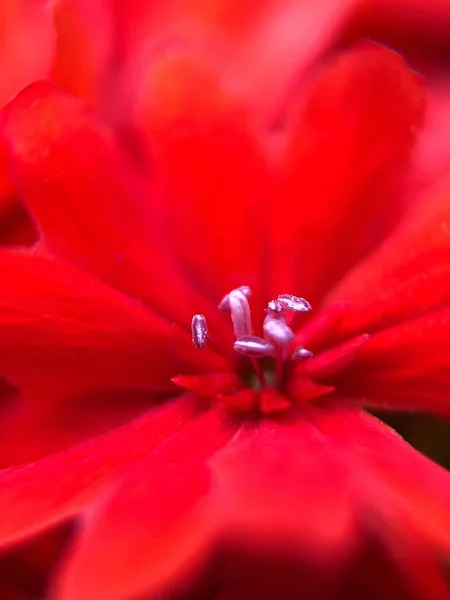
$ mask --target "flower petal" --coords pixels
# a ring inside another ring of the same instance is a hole
[[[235,431],[235,427],[224,411],[219,407],[205,413],[185,426],[180,433],[135,464],[112,493],[90,507],[84,521],[84,528],[63,572],[58,597],[62,600],[73,600],[81,598],[88,600],[117,600],[156,591],[173,584],[174,574],[185,573],[188,581],[201,565],[200,556],[207,552],[208,541],[216,525],[207,505],[211,483],[206,461],[210,455],[228,441]]]
[[[244,4],[238,0],[228,0],[220,3],[194,0],[176,0],[169,3],[158,0],[150,3],[143,0],[131,3],[126,0],[121,0],[121,24],[128,61],[128,72],[127,83],[137,97],[141,93],[142,73],[154,53],[171,44],[186,44],[204,63],[215,62],[228,81],[232,82],[240,98],[266,127],[272,125],[282,111],[296,79],[301,77],[334,36],[347,15],[354,0],[250,0]]]
[[[13,171],[22,196],[39,223],[45,246],[55,252],[69,256],[85,268],[93,271],[124,290],[147,301],[160,312],[188,329],[193,312],[206,312],[205,301],[188,286],[170,255],[165,239],[166,235],[151,202],[147,199],[143,182],[138,180],[120,152],[110,131],[88,111],[82,101],[61,91],[50,83],[38,82],[27,88],[6,107],[3,116],[3,132],[10,148]]]
[[[89,509],[82,534],[64,566],[57,591],[62,600],[117,598],[142,595],[165,597],[192,586],[210,557],[220,555],[220,592],[237,587],[239,598],[246,588],[248,597],[280,597],[258,594],[261,580],[274,586],[276,571],[266,578],[235,568],[237,555],[245,564],[264,556],[281,563],[289,556],[303,575],[284,597],[297,597],[309,590],[334,590],[339,572],[349,570],[367,536],[373,536],[385,554],[385,562],[392,570],[390,582],[399,576],[399,566],[390,562],[385,553],[400,552],[405,539],[419,545],[421,534],[441,549],[448,550],[447,505],[450,475],[411,449],[387,428],[361,411],[312,408],[308,417],[282,422],[269,421],[241,428],[230,440],[230,429],[213,413],[208,413],[183,429],[125,477],[122,484],[109,496]],[[319,566],[330,574],[324,588],[316,577]],[[411,461],[421,474],[420,482],[408,467]],[[231,548],[234,560],[227,559],[224,548]],[[411,551],[406,559],[412,564],[414,557]],[[373,530],[374,520],[381,529]],[[440,524],[447,532],[439,533]],[[187,442],[191,452],[185,452]]]
[[[249,119],[238,104],[202,66],[182,54],[161,57],[147,73],[147,94],[142,109],[142,117],[156,160],[171,194],[170,215],[173,219],[173,244],[178,250],[180,259],[216,301],[232,289],[244,284],[254,288],[261,285],[266,243],[264,238],[265,208],[274,191],[272,175],[259,147]]]
[[[276,264],[283,266],[276,274],[276,289],[298,289],[312,303],[383,235],[394,217],[392,202],[383,201],[380,193],[407,158],[415,138],[415,132],[423,118],[424,94],[416,76],[406,68],[399,56],[381,47],[371,44],[363,44],[343,54],[316,80],[303,105],[287,155],[287,192],[282,211],[277,209],[273,217],[274,251],[278,257]]]
[[[62,260],[45,256],[34,250],[27,251],[1,250],[0,256],[0,374],[31,397],[35,393],[41,398],[54,393],[67,397],[82,391],[101,389],[145,389],[153,391],[173,389],[170,382],[174,367],[171,326],[136,302]]]
[[[153,409],[129,424],[100,437],[71,448],[67,451],[52,455],[30,463],[0,471],[0,506],[9,519],[3,519],[0,525],[0,545],[4,546],[22,539],[80,513],[87,504],[100,495],[132,465],[138,464],[187,421],[197,412],[198,406],[190,398],[181,398]]]
[[[446,308],[441,310],[431,311],[422,316],[373,334],[340,380],[335,382],[340,392],[353,396],[364,405],[395,409],[420,410],[450,415],[450,310]]]
[[[111,3],[106,0],[97,0],[93,2],[86,0],[58,0],[51,4],[57,36],[56,55],[51,78],[56,81],[91,105],[97,106],[101,109],[105,100],[107,83],[107,72],[112,63],[114,14]]]
[[[447,306],[450,300],[450,185],[446,180],[420,196],[410,208],[392,234],[372,254],[355,266],[327,297],[326,310],[330,310],[338,303],[347,302],[348,309],[343,312],[338,329],[340,337],[349,337],[355,332],[380,330],[415,317],[432,310]]]
[[[0,52],[0,66],[2,75],[0,83],[0,106],[2,106],[24,87],[34,80],[47,76],[52,64],[55,47],[55,36],[50,9],[47,2],[36,2],[36,0],[3,0],[0,4],[1,41]]]
[[[297,547],[302,545],[296,538],[301,531],[302,541],[321,555],[338,545],[349,527],[349,516],[344,494],[329,494],[335,483],[342,483],[342,473],[329,454],[324,463],[326,451],[316,431],[304,422],[306,428],[269,425],[244,430],[230,441],[231,433],[235,431],[219,408],[188,425],[136,467],[111,495],[89,509],[81,536],[63,570],[57,596],[63,600],[75,600],[81,597],[87,600],[112,600],[145,594],[152,597],[190,585],[213,552],[217,538],[233,536],[238,532],[243,543],[257,539],[267,547],[280,545],[286,535]],[[310,501],[314,489],[315,503]],[[299,450],[308,448],[306,455]]]
[[[0,414],[0,469],[27,462],[32,462],[39,458],[62,451],[87,439],[101,435],[130,421],[148,410],[150,406],[161,402],[160,395],[147,392],[116,391],[96,392],[85,395],[77,395],[75,401],[68,401],[64,398],[59,398],[54,402],[49,402],[50,398],[25,398],[16,393],[10,397],[1,399]],[[68,394],[66,389],[61,393]]]
[[[368,413],[338,407],[326,406],[321,410],[315,409],[309,416],[335,449],[353,470],[355,477],[354,491],[359,499],[364,518],[368,518],[375,509],[381,519],[380,525],[388,528],[391,533],[394,524],[406,523],[410,533],[417,532],[429,546],[436,548],[447,561],[450,555],[450,516],[448,510],[450,498],[450,473],[415,450],[393,431]]]

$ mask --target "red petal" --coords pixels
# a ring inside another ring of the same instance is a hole
[[[450,222],[449,218],[450,204],[450,188],[447,181],[446,187],[432,190],[417,200],[388,239],[365,260],[355,267],[340,283],[330,295],[327,304],[331,307],[345,300],[349,309],[345,311],[337,329],[340,337],[353,335],[362,331],[369,332],[385,328],[447,304],[450,294]]]
[[[86,528],[63,570],[61,582],[57,589],[62,600],[86,599],[109,600],[141,595],[156,596],[183,589],[191,584],[206,560],[214,554],[213,542],[232,539],[239,533],[238,549],[283,548],[299,553],[303,544],[322,558],[331,549],[348,549],[344,543],[352,525],[343,484],[346,476],[327,450],[322,439],[306,421],[293,427],[266,424],[239,432],[220,450],[234,430],[213,411],[186,428],[140,464],[104,502],[92,507],[87,516]],[[333,564],[342,564],[345,559],[342,553],[338,559],[333,553]]]
[[[9,517],[0,522],[0,545],[5,545],[24,538],[76,514],[120,477],[128,467],[146,459],[153,449],[163,442],[196,413],[198,408],[192,399],[183,398],[153,409],[142,417],[104,436],[72,448],[67,451],[44,458],[32,463],[2,471],[0,475],[0,508]]]
[[[320,411],[311,412],[312,420],[353,470],[355,477],[355,484],[354,492],[359,499],[363,516],[369,517],[375,509],[381,519],[380,526],[387,527],[387,533],[395,536],[396,530],[395,524],[407,523],[409,533],[419,533],[425,543],[434,545],[447,559],[450,551],[450,516],[448,510],[450,499],[450,473],[415,450],[392,430],[370,415],[362,411],[326,408]]]
[[[442,43],[445,47],[448,43],[447,31],[450,24],[450,7],[447,0],[434,0],[431,4],[425,0],[364,0],[360,4],[357,14],[363,23],[373,22],[378,35],[383,35],[384,30],[391,37],[396,36],[400,42],[406,40],[411,44],[417,44],[419,52],[426,57],[428,49],[439,47]]]
[[[222,402],[225,406],[230,408],[235,411],[246,413],[247,415],[257,408],[258,400],[258,395],[255,389],[244,387],[229,395],[218,395],[217,399]]]
[[[114,14],[112,8],[107,0],[97,0],[93,3],[89,0],[60,0],[51,4],[57,35],[56,59],[52,71],[52,79],[56,81],[72,92],[81,97],[90,104],[103,108],[104,97],[107,85],[107,69],[111,67],[113,47],[113,18]]]
[[[101,435],[130,421],[149,409],[149,405],[158,404],[161,400],[160,396],[143,392],[115,392],[103,393],[98,391],[84,396],[78,395],[75,402],[60,401],[49,403],[47,397],[38,402],[35,397],[28,399],[17,395],[6,400],[2,397],[0,412],[0,469],[23,463],[34,461],[39,458],[62,451],[89,438]],[[67,393],[66,389],[62,392]]]
[[[180,0],[173,2],[137,0],[131,3],[127,0],[121,0],[121,31],[126,41],[127,63],[129,76],[126,81],[133,94],[142,94],[142,76],[153,54],[170,45],[178,44],[180,40],[201,58],[202,62],[218,64],[226,79],[233,82],[239,96],[265,126],[271,125],[285,107],[286,99],[291,97],[291,89],[336,33],[346,15],[352,1],[343,0],[318,0],[303,2],[295,0],[248,0],[244,4],[239,0],[230,0],[220,3],[205,1]]]
[[[238,376],[235,372],[221,372],[217,373],[209,373],[202,375],[178,375],[171,380],[178,386],[201,396],[210,396],[214,397],[219,394],[232,394],[235,390],[240,388],[242,384]]]
[[[153,391],[171,390],[170,378],[173,374],[174,362],[170,326],[138,303],[64,261],[45,256],[34,250],[28,251],[2,250],[0,254],[0,373],[13,384],[29,395],[37,394],[41,397],[54,393],[69,397],[80,391],[104,389],[145,389]]]
[[[295,128],[287,159],[287,196],[283,201],[283,210],[276,209],[272,230],[278,233],[274,247],[279,267],[277,289],[293,289],[293,282],[312,303],[335,281],[381,236],[392,216],[392,203],[381,200],[386,196],[374,193],[395,174],[408,155],[415,138],[415,130],[423,118],[424,94],[416,76],[405,67],[399,56],[381,47],[365,44],[340,56],[318,79],[310,91]]]
[[[320,380],[336,374],[353,362],[370,337],[366,334],[362,334],[328,350],[299,363],[295,368],[294,375],[316,378]]]
[[[25,89],[5,110],[3,116],[3,131],[11,150],[13,168],[22,196],[37,219],[42,232],[44,244],[54,251],[67,255],[86,268],[94,271],[133,295],[146,300],[164,314],[188,328],[192,314],[199,311],[208,314],[204,300],[187,285],[178,268],[170,258],[166,240],[166,231],[161,225],[151,203],[126,164],[110,132],[87,110],[79,99],[60,91],[50,83],[38,82]]]
[[[268,415],[275,413],[284,411],[291,407],[291,401],[284,395],[274,388],[267,387],[262,389],[259,395],[259,406],[262,413]]]
[[[442,309],[382,331],[372,335],[361,351],[359,356],[346,372],[337,384],[338,389],[343,393],[365,398],[363,403],[397,409],[404,408],[450,414],[450,310]]]
[[[102,502],[93,505],[86,516],[84,530],[63,572],[58,597],[62,600],[118,600],[143,594],[156,595],[161,588],[174,585],[174,575],[185,574],[184,587],[202,564],[200,557],[208,552],[209,540],[216,527],[215,516],[208,507],[211,483],[205,461],[232,436],[236,430],[220,407],[206,413],[184,427],[180,435],[175,436],[160,448],[135,464],[134,468],[124,475],[123,480]]]
[[[287,391],[289,396],[293,399],[294,402],[301,406],[305,400],[315,400],[323,396],[329,395],[335,391],[335,387],[317,383],[308,377],[298,376],[294,372],[288,383],[288,387]]]
[[[0,4],[0,22],[2,26],[2,40],[0,48],[0,66],[2,74],[0,84],[0,105],[1,107],[24,87],[34,80],[47,76],[51,66],[54,53],[55,37],[50,8],[47,3],[34,0],[3,0]]]
[[[345,464],[341,463],[318,432],[307,420],[297,418],[292,421],[264,421],[256,427],[250,426],[242,431],[221,451],[215,455],[212,461],[212,469],[217,480],[216,501],[225,521],[232,532],[240,532],[243,537],[253,536],[267,544],[281,542],[284,535],[295,540],[295,546],[299,551],[304,543],[311,555],[327,555],[327,551],[348,548],[353,532],[352,509],[347,487],[348,475]]]
[[[147,74],[147,94],[142,111],[142,120],[146,126],[157,160],[169,188],[173,203],[169,208],[170,216],[174,221],[174,245],[178,250],[180,258],[199,280],[203,288],[217,301],[233,288],[245,284],[260,289],[266,255],[264,251],[266,244],[263,236],[265,220],[265,207],[274,194],[273,181],[247,118],[239,106],[201,66],[183,55],[160,58]]]

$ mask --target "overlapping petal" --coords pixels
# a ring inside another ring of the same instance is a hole
[[[379,46],[364,44],[343,54],[317,78],[302,105],[287,154],[287,186],[282,209],[277,206],[273,219],[273,241],[278,271],[277,286],[292,288],[293,282],[312,303],[386,232],[395,216],[395,206],[383,201],[383,185],[396,175],[408,156],[415,138],[415,133],[423,118],[424,93],[416,75],[407,69],[399,56]]]
[[[366,398],[368,402],[396,408],[406,407],[447,413],[449,408],[448,396],[450,356],[448,349],[448,308],[450,304],[450,240],[449,229],[450,192],[448,182],[428,191],[415,200],[397,227],[381,246],[352,270],[331,293],[324,312],[345,301],[348,305],[336,330],[341,338],[351,336],[356,332],[365,331],[371,334],[371,338],[346,376],[344,385],[347,392]]]
[[[114,83],[112,69],[115,59],[115,16],[114,3],[107,0],[97,0],[93,2],[86,0],[55,0],[50,6],[53,16],[56,33],[56,52],[51,74],[53,79],[78,96],[83,98],[88,104],[96,106],[106,113],[107,104],[112,93]]]
[[[139,466],[156,448],[196,415],[198,404],[190,398],[182,398],[153,409],[131,423],[103,436],[34,462],[4,470],[0,474],[0,504],[8,518],[3,520],[0,529],[0,542],[3,546],[22,539],[80,513],[90,503],[121,478],[130,466]]]
[[[179,46],[188,46],[203,63],[218,66],[226,79],[236,91],[237,96],[251,109],[257,119],[266,127],[273,124],[283,111],[288,93],[333,37],[348,14],[353,0],[308,0],[301,2],[294,0],[251,0],[244,5],[238,0],[217,3],[200,0],[177,0],[173,2],[136,0],[132,2],[121,0],[119,4],[123,54],[127,57],[125,82],[133,97],[139,99],[146,87],[142,85],[148,65],[161,50]]]
[[[382,518],[386,527],[390,527],[397,516],[399,523],[405,520],[409,531],[419,533],[421,537],[445,556],[448,556],[450,541],[450,525],[447,508],[450,496],[450,475],[448,471],[434,463],[411,447],[395,432],[364,411],[328,406],[321,410],[315,410],[310,414],[313,421],[335,450],[347,463],[355,475],[355,484],[354,491],[359,500],[362,512],[366,520],[374,509]]]
[[[184,276],[177,267],[166,241],[167,233],[152,205],[147,186],[130,167],[111,131],[88,110],[82,101],[46,82],[37,82],[24,90],[5,110],[3,116],[3,133],[10,149],[13,174],[21,194],[38,223],[45,247],[70,258],[86,269],[93,271],[133,296],[148,302],[157,310],[188,329],[192,313],[207,310],[200,294],[187,284]]]
[[[55,35],[50,8],[47,3],[34,0],[3,0],[0,6],[1,39],[0,52],[0,66],[2,74],[0,85],[0,106],[2,106],[21,90],[20,89],[34,80],[48,75],[53,61],[55,48]]]
[[[401,539],[411,538],[409,547],[421,552],[422,537],[446,553],[450,539],[444,526],[450,491],[450,475],[421,456],[376,420],[358,411],[329,408],[323,411],[314,409],[307,420],[303,417],[285,422],[265,422],[255,426],[244,426],[230,439],[233,428],[215,411],[206,413],[185,427],[129,472],[115,491],[90,505],[80,537],[62,569],[57,597],[65,600],[90,599],[118,599],[133,595],[167,596],[192,585],[216,550],[223,561],[217,572],[229,574],[215,582],[214,590],[257,595],[264,577],[246,577],[227,562],[221,549],[227,547],[247,557],[279,556],[281,572],[285,573],[283,561],[295,561],[298,573],[307,568],[297,583],[280,578],[281,589],[290,581],[285,593],[325,590],[314,575],[318,566],[344,572],[352,567],[353,554],[364,541],[364,535],[375,535],[382,547],[390,537],[385,533],[395,518],[398,526],[397,543],[388,552],[402,552]],[[443,582],[435,581],[436,598],[441,598]],[[331,578],[326,585],[329,592],[338,581]],[[411,551],[407,558],[412,565],[418,554]],[[184,440],[190,440],[189,453],[184,450]],[[376,531],[371,528],[371,522],[379,523]],[[397,457],[390,467],[392,452]],[[269,581],[278,581],[274,572]],[[398,572],[403,573],[403,566],[397,565]]]
[[[379,330],[422,314],[433,309],[444,307],[450,303],[450,288],[448,272],[450,255],[450,182],[445,181],[424,193],[410,206],[399,224],[387,239],[369,256],[354,267],[329,294],[326,305],[330,307],[342,301],[348,302],[350,308],[343,315],[340,325],[340,334],[347,336],[352,335],[356,332]]]
[[[211,485],[211,475],[206,467],[208,457],[227,442],[236,430],[233,422],[219,406],[186,424],[181,431],[133,466],[123,477],[112,493],[89,507],[79,541],[69,562],[58,596],[64,600],[84,598],[88,600],[118,599],[177,586],[180,572],[185,573],[188,581],[201,565],[210,546],[209,541],[216,527],[216,516],[208,505]]]
[[[173,245],[177,248],[180,260],[200,282],[204,290],[218,301],[225,293],[242,284],[250,285],[255,293],[263,284],[264,260],[268,258],[264,251],[266,244],[266,220],[267,204],[275,197],[274,175],[257,139],[254,125],[234,98],[221,87],[219,82],[198,63],[181,54],[160,58],[148,73],[146,104],[142,106],[142,121],[155,155],[156,165],[162,172],[171,200],[167,207],[173,227]]]
[[[2,292],[0,303],[0,373],[26,394],[40,396],[55,393],[70,396],[77,392],[102,389],[147,389],[153,391],[171,389],[169,380],[174,368],[173,343],[170,324],[145,309],[142,305],[108,286],[96,278],[61,260],[46,256],[36,250],[23,251],[3,250],[0,254],[0,285]]]
[[[338,384],[341,391],[352,395],[364,404],[399,410],[400,409],[419,410],[450,415],[450,406],[448,392],[450,381],[450,309],[443,308],[388,328],[372,335],[355,360]]]

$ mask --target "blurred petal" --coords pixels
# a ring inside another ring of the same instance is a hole
[[[365,403],[395,409],[407,408],[449,414],[450,408],[447,391],[450,384],[449,324],[450,282],[450,241],[449,232],[450,190],[447,183],[441,190],[434,189],[417,200],[398,227],[380,248],[358,265],[339,285],[329,299],[330,310],[344,299],[350,308],[344,312],[338,328],[340,337],[364,330],[373,333],[357,361],[353,364],[340,383],[340,389],[361,399]]]
[[[239,598],[245,588],[250,597],[275,597],[258,594],[265,579],[232,568],[237,556],[241,557],[239,565],[246,564],[249,557],[277,556],[281,567],[287,558],[297,565],[296,573],[305,573],[293,587],[299,593],[324,587],[310,586],[319,568],[335,575],[348,569],[369,533],[385,552],[401,552],[401,542],[410,536],[410,547],[421,553],[421,535],[440,549],[448,550],[447,506],[450,492],[450,475],[417,453],[382,424],[361,412],[329,408],[324,411],[312,409],[308,420],[302,418],[290,423],[265,422],[257,426],[245,426],[230,439],[229,425],[211,411],[188,425],[128,474],[119,488],[89,509],[84,531],[64,566],[57,590],[62,599],[111,600],[140,595],[165,597],[192,585],[209,558],[225,546],[233,550],[234,561],[220,565],[222,592],[237,585]],[[401,577],[402,569],[395,561],[385,561],[392,570],[390,582]],[[393,517],[399,530],[386,535]],[[415,556],[412,551],[402,556],[412,566]],[[436,598],[441,598],[442,585],[435,581]],[[187,440],[191,451],[186,454],[183,449]],[[402,585],[401,597],[410,598]],[[374,531],[370,526],[374,521],[380,527]],[[280,578],[281,590],[287,579]],[[391,453],[396,456],[391,468]]]
[[[357,13],[357,19],[364,23],[371,23],[380,32],[384,30],[390,33],[395,30],[399,38],[417,36],[421,41],[423,48],[425,38],[434,43],[448,44],[448,29],[450,25],[450,7],[447,0],[435,0],[431,2],[424,0],[359,0],[359,5]]]
[[[142,115],[158,165],[162,170],[172,197],[172,203],[168,209],[174,221],[174,243],[181,259],[217,302],[225,293],[240,285],[261,286],[261,278],[254,275],[264,272],[265,244],[263,234],[267,202],[272,199],[275,192],[273,177],[258,144],[249,119],[237,102],[222,89],[219,83],[197,63],[182,55],[160,58],[148,73],[148,93]]]
[[[325,312],[343,302],[347,303],[349,309],[343,312],[338,328],[340,337],[348,337],[362,331],[372,332],[386,328],[419,316],[433,310],[446,307],[450,302],[450,186],[448,181],[418,198],[389,237],[372,254],[355,266],[330,294],[327,300]]]
[[[148,410],[149,406],[161,402],[160,395],[147,392],[115,391],[102,392],[97,391],[84,395],[78,394],[75,401],[57,398],[55,402],[49,402],[50,397],[38,398],[29,395],[25,398],[16,392],[10,399],[2,399],[0,407],[0,468],[5,468],[22,463],[34,461],[38,458],[64,450],[89,438],[100,435],[120,426]],[[63,396],[71,393],[64,388]]]
[[[55,36],[50,9],[47,2],[39,0],[3,0],[0,4],[0,67],[2,75],[0,82],[0,108],[24,87],[36,79],[44,77],[49,73],[54,55]]]
[[[34,251],[13,251],[3,250],[0,255],[0,373],[26,394],[62,393],[66,397],[81,391],[100,389],[128,389],[169,390],[173,366],[170,325],[143,308],[140,304],[114,290],[95,278],[60,260],[46,257]]]
[[[213,2],[201,0],[177,0],[173,2],[158,1],[149,3],[144,0],[121,0],[121,23],[128,58],[126,83],[133,95],[140,96],[142,76],[155,53],[164,48],[181,45],[186,46],[207,64],[218,65],[226,80],[236,91],[238,96],[255,115],[265,128],[270,125],[280,116],[292,87],[332,39],[347,16],[353,0],[250,0],[244,4],[238,0],[228,0],[224,2]]]
[[[73,600],[81,598],[88,600],[117,600],[147,593],[156,594],[163,587],[176,587],[180,572],[185,573],[188,581],[202,563],[198,558],[208,550],[208,541],[216,525],[207,506],[211,482],[205,460],[226,442],[236,430],[222,410],[217,408],[203,414],[186,425],[179,434],[135,465],[123,478],[122,482],[104,500],[91,506],[87,514],[81,536],[63,571],[61,587],[57,596],[63,600]]]
[[[281,269],[275,274],[276,289],[293,289],[293,282],[312,303],[386,232],[393,209],[375,192],[398,171],[408,157],[415,138],[415,130],[422,121],[424,105],[424,92],[415,75],[407,69],[399,56],[379,46],[363,44],[340,56],[317,80],[308,94],[294,130],[287,157],[287,196],[283,202],[283,210],[276,210],[274,216],[274,251]]]
[[[181,398],[155,408],[129,424],[103,436],[34,462],[0,472],[0,505],[9,517],[0,523],[0,545],[4,546],[24,538],[80,513],[87,504],[100,495],[132,465],[137,465],[173,434],[196,413],[197,407],[191,399]]]
[[[316,409],[310,413],[310,417],[335,450],[353,471],[355,477],[353,490],[359,502],[363,517],[363,522],[367,522],[374,510],[378,514],[380,527],[389,527],[406,521],[407,529],[411,534],[418,533],[424,544],[435,548],[444,556],[448,556],[450,544],[450,516],[448,512],[450,497],[450,473],[415,450],[391,429],[372,416],[363,411],[328,406],[321,410]]]
[[[37,82],[24,90],[3,112],[3,132],[10,149],[13,172],[21,194],[39,225],[45,246],[74,260],[84,268],[93,271],[132,295],[148,302],[159,311],[188,329],[193,312],[204,312],[205,303],[192,287],[185,284],[184,278],[169,254],[169,249],[165,243],[166,233],[143,187],[129,168],[110,131],[88,111],[82,101],[61,91],[50,83]]]
[[[52,72],[53,79],[78,96],[82,97],[87,103],[101,108],[107,91],[107,79],[113,56],[113,28],[114,22],[113,3],[108,0],[55,0],[52,4],[57,37],[56,42],[56,58]]]
[[[305,543],[309,534],[315,535],[316,550],[325,552],[323,545],[334,548],[348,528],[348,509],[339,496],[327,494],[335,482],[342,482],[342,473],[333,460],[333,470],[321,449],[326,450],[312,428],[305,426],[285,428],[270,425],[242,432],[229,441],[234,429],[218,408],[191,423],[128,474],[121,485],[110,495],[90,508],[80,539],[63,570],[58,596],[63,600],[73,600],[82,597],[86,600],[111,600],[146,594],[153,597],[191,585],[213,550],[213,538],[232,535],[237,532],[248,541],[248,535],[253,535],[268,547],[282,542],[287,535],[293,541],[300,530]],[[309,493],[317,484],[323,493],[313,505]],[[296,450],[309,449],[306,455]],[[297,434],[306,433],[306,440]]]
[[[349,475],[346,465],[337,457],[320,433],[308,420],[302,417],[296,417],[291,420],[264,420],[259,425],[244,427],[227,446],[213,457],[211,466],[216,484],[215,491],[215,501],[224,521],[228,524],[231,533],[238,532],[244,537],[252,535],[270,545],[285,536],[295,541],[295,547],[301,552],[307,547],[311,556],[338,552],[343,558],[355,532],[348,485]]]

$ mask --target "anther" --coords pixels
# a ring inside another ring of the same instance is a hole
[[[278,296],[277,301],[284,309],[295,312],[305,312],[311,310],[311,305],[303,298],[299,297],[289,294],[282,294]]]
[[[253,357],[255,358],[269,356],[273,355],[274,349],[273,345],[269,342],[257,336],[248,335],[237,340],[234,344],[234,350],[238,353],[248,357]]]
[[[205,345],[208,337],[208,333],[206,319],[204,315],[200,314],[195,314],[192,318],[191,325],[192,341],[195,347],[199,349],[203,348]]]
[[[275,313],[282,313],[284,309],[282,305],[277,300],[273,300],[268,303],[267,311],[269,311]]]
[[[250,300],[251,294],[251,290],[249,286],[244,285],[237,288],[231,292],[226,294],[218,304],[218,308],[221,310],[230,310],[230,306],[229,299],[230,294],[237,291],[242,293],[248,301],[249,298]]]
[[[313,357],[313,352],[312,352],[301,346],[297,346],[294,350],[291,356],[292,361],[293,360],[297,360],[311,358]]]

